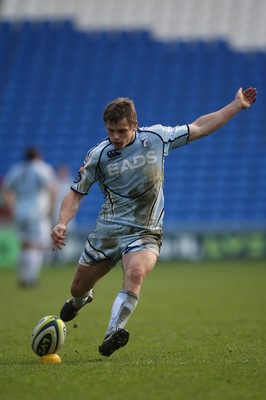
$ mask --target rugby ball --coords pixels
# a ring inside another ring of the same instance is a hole
[[[64,343],[66,339],[67,332],[66,327],[63,321],[59,317],[50,315],[44,317],[37,323],[32,332],[31,337],[31,346],[35,354],[41,357],[47,354],[53,354],[60,350]]]

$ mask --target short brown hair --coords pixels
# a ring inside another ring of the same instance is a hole
[[[125,118],[126,118],[130,126],[132,126],[137,120],[137,114],[135,108],[134,103],[131,99],[127,98],[122,98],[122,97],[114,100],[107,105],[104,110],[103,117],[105,124],[108,122],[116,124],[119,121]]]
[[[30,147],[25,150],[24,157],[26,160],[31,161],[37,159],[41,159],[41,154],[38,149],[34,147]]]

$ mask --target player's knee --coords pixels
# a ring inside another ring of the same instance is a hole
[[[126,278],[128,282],[129,281],[135,284],[136,285],[140,285],[143,281],[145,277],[146,274],[144,269],[140,266],[136,265],[128,270],[126,274]]]

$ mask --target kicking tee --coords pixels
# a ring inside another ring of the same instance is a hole
[[[137,128],[134,141],[122,149],[116,149],[107,138],[89,151],[79,172],[71,187],[75,191],[83,195],[88,194],[90,186],[97,181],[105,198],[104,203],[98,217],[100,220],[143,229],[161,230],[164,213],[163,181],[164,177],[164,159],[171,149],[187,144],[189,136],[189,129],[187,125],[172,127],[163,126],[158,124],[150,127]]]

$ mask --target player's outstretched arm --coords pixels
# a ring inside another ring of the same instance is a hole
[[[243,91],[241,87],[236,94],[235,99],[229,104],[223,108],[217,111],[203,116],[196,119],[193,123],[189,124],[190,134],[189,141],[192,141],[201,138],[210,134],[224,125],[241,110],[249,108],[256,100],[257,96],[257,92],[256,88],[249,88]]]
[[[70,190],[66,195],[62,203],[59,214],[58,224],[54,227],[52,231],[51,236],[53,240],[53,251],[57,247],[58,249],[62,249],[62,246],[65,246],[65,242],[67,225],[76,214],[79,207],[80,202],[83,197],[84,196],[72,190]]]

